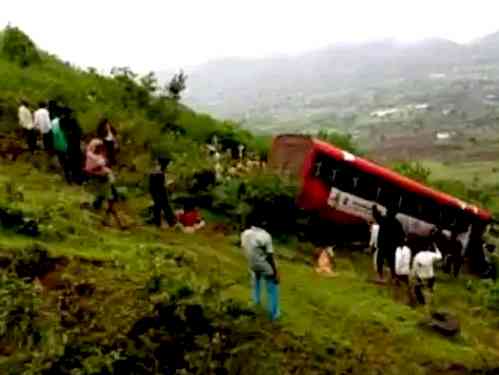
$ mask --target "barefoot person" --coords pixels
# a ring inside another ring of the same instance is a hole
[[[261,301],[260,292],[261,280],[264,279],[266,284],[268,309],[271,320],[275,320],[279,318],[280,313],[279,308],[279,285],[280,279],[273,253],[274,255],[271,235],[267,231],[257,226],[253,225],[241,234],[241,244],[247,258],[252,280],[253,300],[256,305],[260,305]],[[251,218],[248,223],[257,224],[259,223]]]

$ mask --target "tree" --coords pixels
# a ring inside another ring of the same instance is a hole
[[[4,33],[3,44],[1,52],[5,55],[7,59],[18,64],[22,67],[27,67],[33,64],[38,63],[41,61],[37,48],[33,41],[24,33],[19,29],[15,27],[7,26]]]
[[[154,72],[149,72],[149,73],[143,76],[139,79],[140,84],[145,90],[151,94],[154,94],[158,89],[158,82],[157,77],[156,77]]]
[[[181,70],[177,75],[176,73],[168,84],[167,83],[166,90],[168,93],[169,97],[176,101],[179,101],[181,97],[181,93],[186,89],[186,83],[188,76],[184,74],[185,73]]]

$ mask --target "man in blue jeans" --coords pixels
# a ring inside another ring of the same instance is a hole
[[[241,234],[241,244],[249,263],[249,267],[252,277],[253,299],[256,305],[260,305],[261,301],[261,279],[265,280],[267,292],[267,301],[269,313],[272,320],[278,319],[280,314],[279,305],[279,276],[273,254],[272,238],[268,232],[261,228],[256,226],[252,226]]]

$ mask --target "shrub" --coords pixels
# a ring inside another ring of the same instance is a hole
[[[417,162],[403,162],[396,164],[393,168],[393,170],[405,176],[415,180],[423,183],[427,183],[431,173],[430,169],[424,167],[421,163]]]
[[[317,133],[317,138],[333,145],[344,150],[358,155],[362,154],[361,150],[359,150],[357,146],[353,140],[352,134],[345,134],[339,133],[335,131],[330,131],[323,129]]]

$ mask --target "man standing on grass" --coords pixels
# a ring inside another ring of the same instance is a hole
[[[272,239],[269,233],[256,225],[252,225],[249,229],[245,230],[241,235],[241,244],[247,258],[252,279],[253,299],[256,305],[261,305],[260,290],[261,280],[265,279],[267,294],[267,304],[271,320],[275,320],[279,318],[280,313],[279,308],[279,275],[273,255]],[[258,224],[255,220],[252,224]]]
[[[36,110],[34,114],[34,128],[40,132],[42,136],[44,148],[47,153],[52,154],[53,144],[52,127],[49,112],[47,108],[47,104],[44,102],[39,102],[39,109]]]
[[[26,100],[22,100],[20,106],[18,110],[18,115],[19,123],[23,130],[25,135],[28,148],[31,154],[35,152],[37,140],[37,134],[35,128],[34,130],[33,118],[32,114],[28,107],[28,104]]]
[[[388,208],[386,215],[382,215],[375,204],[372,208],[372,213],[374,218],[379,226],[379,231],[377,245],[378,245],[377,262],[378,281],[384,282],[383,275],[383,271],[384,261],[386,260],[390,269],[391,277],[392,281],[396,279],[395,268],[395,253],[397,248],[404,243],[405,233],[401,224],[397,217],[397,213],[395,209],[391,207]]]

